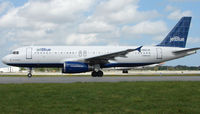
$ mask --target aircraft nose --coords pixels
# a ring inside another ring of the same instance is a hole
[[[9,61],[8,57],[6,56],[2,58],[2,62],[5,64],[7,64]]]

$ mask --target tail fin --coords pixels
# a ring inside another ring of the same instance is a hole
[[[184,48],[186,45],[187,38],[190,25],[191,19],[193,17],[182,17],[178,23],[176,25],[165,38],[161,43],[156,46],[160,46],[173,47],[179,47]]]

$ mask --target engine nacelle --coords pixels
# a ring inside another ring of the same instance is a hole
[[[69,61],[71,62],[65,62],[64,64],[64,68],[62,69],[62,73],[79,73],[86,72],[90,71],[89,66],[88,64],[80,62],[73,62]]]

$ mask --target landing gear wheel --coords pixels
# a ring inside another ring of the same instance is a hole
[[[30,78],[32,77],[32,68],[30,67],[28,72],[27,77]]]
[[[128,73],[128,70],[123,70],[122,73]]]
[[[91,77],[96,77],[97,76],[97,72],[95,71],[93,71],[91,75],[93,76]]]
[[[91,73],[92,77],[102,77],[103,76],[103,72],[101,71],[96,71],[98,72],[94,71]]]
[[[28,78],[31,78],[33,76],[31,75],[33,74],[29,73],[27,74]]]
[[[103,77],[103,72],[101,71],[96,72],[98,73],[98,77]]]

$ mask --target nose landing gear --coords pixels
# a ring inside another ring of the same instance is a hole
[[[27,76],[29,78],[33,77],[32,76],[32,68],[29,68],[29,70]]]

